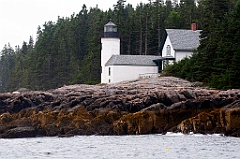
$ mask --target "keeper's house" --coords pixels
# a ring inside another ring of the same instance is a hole
[[[181,60],[186,57],[190,57],[193,53],[198,47],[200,43],[200,34],[201,30],[196,30],[196,25],[197,24],[193,23],[191,29],[192,30],[178,29],[166,29],[161,42],[160,47],[160,52],[163,58],[169,59],[162,62],[165,63],[170,61],[174,61],[177,62]]]

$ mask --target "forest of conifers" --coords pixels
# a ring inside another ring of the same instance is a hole
[[[149,3],[145,4],[140,3],[134,8],[124,0],[118,0],[112,9],[104,12],[97,7],[88,9],[86,5],[80,6],[79,13],[74,13],[68,17],[58,17],[57,22],[49,21],[37,28],[37,39],[35,40],[30,36],[29,41],[13,48],[10,44],[5,45],[1,51],[0,66],[0,92],[9,92],[14,91],[20,88],[26,88],[32,90],[46,90],[77,83],[95,84],[100,82],[100,68],[101,38],[103,34],[103,27],[111,19],[118,27],[119,34],[121,39],[121,54],[162,55],[159,51],[159,47],[165,28],[190,29],[191,23],[197,23],[198,29],[202,29],[200,45],[193,55],[191,59],[185,59],[173,65],[166,68],[165,73],[171,75],[194,81],[200,81],[212,87],[223,89],[230,88],[240,88],[240,47],[240,0],[199,0],[199,4],[195,5],[193,0],[183,0],[180,4],[175,6],[171,4],[171,0],[164,3],[160,0],[149,0]]]

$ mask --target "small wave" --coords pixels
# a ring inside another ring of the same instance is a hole
[[[201,134],[197,133],[197,134],[192,133],[191,135],[199,137],[211,136],[218,137],[223,137],[225,135],[221,134]]]
[[[211,136],[221,137],[225,135],[221,134],[203,134],[191,132],[187,134],[179,133],[168,132],[167,131],[166,136],[180,136],[189,135],[198,137]]]
[[[183,136],[185,134],[181,133],[178,133],[168,132],[167,131],[166,136]]]
[[[226,135],[222,134],[206,134],[209,136],[217,136],[222,137]]]

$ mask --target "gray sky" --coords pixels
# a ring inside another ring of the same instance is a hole
[[[78,13],[81,9],[83,4],[86,4],[87,8],[94,7],[98,6],[101,10],[108,10],[108,8],[112,8],[114,4],[116,4],[117,0],[0,0],[0,52],[5,44],[10,43],[13,48],[17,45],[22,46],[23,41],[29,42],[28,41],[31,34],[35,41],[36,33],[38,25],[42,26],[45,22],[50,21],[56,21],[58,16],[63,17],[70,17],[73,12]],[[144,3],[148,3],[148,0],[126,0],[126,4],[130,3],[134,7],[141,2]]]

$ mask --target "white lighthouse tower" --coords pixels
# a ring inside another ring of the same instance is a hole
[[[105,65],[109,59],[110,59],[112,55],[120,55],[120,39],[118,36],[117,27],[110,19],[110,22],[105,25],[104,26],[104,35],[101,39],[102,48],[101,53],[101,66],[102,70],[101,75],[101,83],[111,83],[110,79],[108,77],[111,73],[110,67],[106,67]]]

